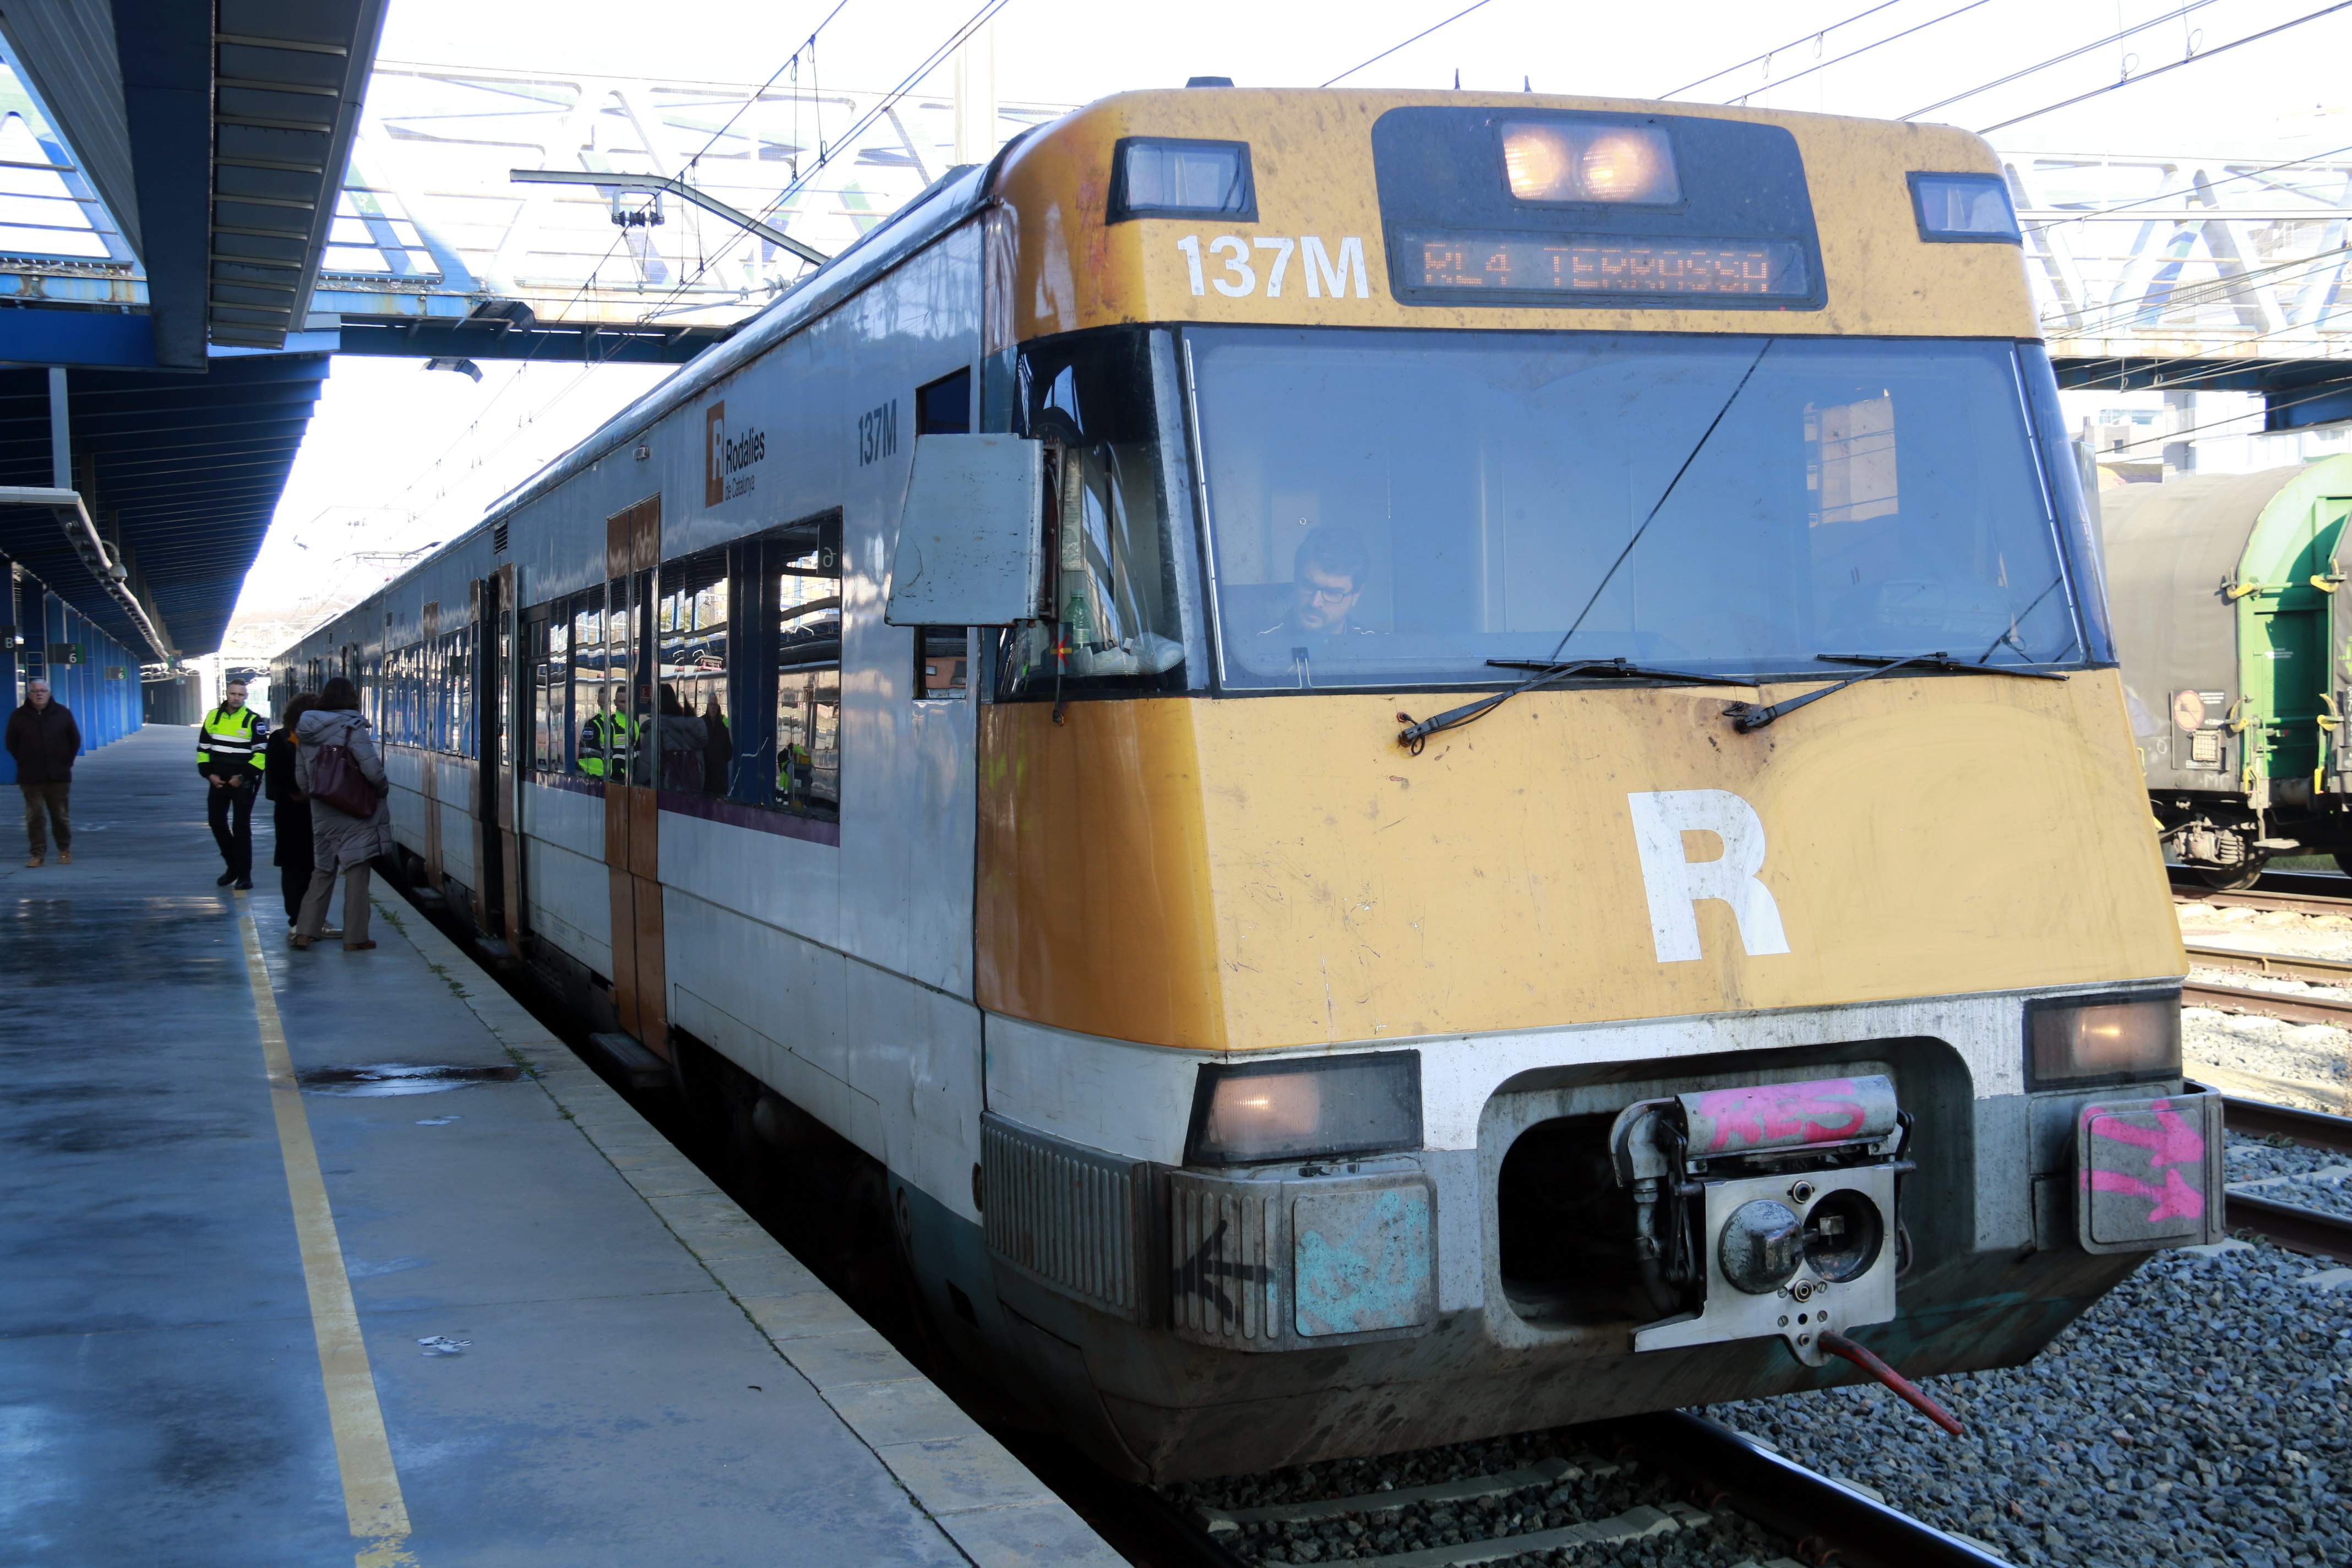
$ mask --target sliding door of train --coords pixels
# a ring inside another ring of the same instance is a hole
[[[2346,584],[2352,576],[2352,495],[2320,496],[2314,503],[2313,532],[2323,544],[2332,588],[2326,597],[2326,647],[2320,651],[2325,666],[2321,748],[2326,778],[2321,787],[2334,794],[2352,793],[2352,731],[2343,728],[2347,716],[2352,716],[2352,602]]]
[[[650,621],[654,600],[653,573],[659,555],[660,500],[657,495],[607,518],[607,613],[602,745],[604,752],[605,857],[609,878],[614,997],[621,1027],[659,1056],[669,1058],[663,915],[659,875]]]
[[[517,644],[514,565],[510,563],[471,585],[476,632],[472,708],[478,725],[475,797],[472,803],[475,856],[474,916],[478,931],[506,942],[512,952],[519,952],[521,939],[520,843],[518,831],[516,773],[513,752],[516,713],[522,710]]]

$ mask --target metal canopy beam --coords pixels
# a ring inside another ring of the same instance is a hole
[[[176,0],[113,0],[113,20],[122,100],[131,156],[150,308],[153,319],[155,363],[200,370],[206,364],[205,276],[209,216],[211,124],[210,8]]]
[[[417,321],[404,317],[343,317],[341,324],[341,353],[415,358],[529,359],[547,363],[682,363],[732,334],[734,328],[716,326],[619,330],[583,325],[503,326],[495,330],[477,321]]]

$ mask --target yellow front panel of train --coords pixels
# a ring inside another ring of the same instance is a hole
[[[1737,689],[1532,692],[1410,757],[1395,744],[1399,698],[1359,695],[1074,703],[1058,729],[1036,703],[983,710],[979,972],[982,1005],[1012,1016],[1109,1037],[1203,1049],[1267,1048],[2132,980],[2182,973],[2185,964],[2111,669],[2056,681],[1985,677],[1873,679],[1745,735],[1722,716]],[[1403,700],[1418,716],[1462,700],[1423,693]]]

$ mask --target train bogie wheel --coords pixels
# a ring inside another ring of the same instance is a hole
[[[2204,885],[2217,890],[2230,891],[2242,890],[2252,887],[2263,874],[2266,859],[2254,859],[2235,867],[2219,868],[2197,868],[2197,876]]]

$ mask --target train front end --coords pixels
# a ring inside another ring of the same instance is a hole
[[[1948,130],[1724,110],[1515,96],[1198,91],[1115,98],[1029,137],[1002,168],[987,231],[987,423],[1041,443],[1048,499],[1044,616],[1002,634],[981,725],[977,977],[988,1017],[982,1209],[994,1344],[1129,1473],[1176,1479],[1807,1388],[1854,1376],[1822,1338],[1848,1335],[1912,1376],[2024,1360],[2155,1248],[2219,1237],[2219,1102],[2181,1078],[2178,994],[2184,968],[2109,643],[2100,574],[1996,162],[1978,138]]]

